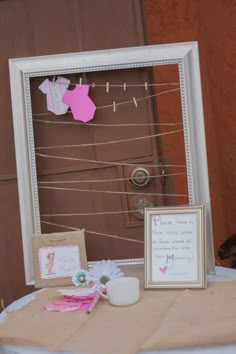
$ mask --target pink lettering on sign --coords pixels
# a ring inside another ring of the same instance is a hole
[[[163,266],[165,267],[161,267],[159,268],[162,273],[165,274],[168,268],[167,266]]]
[[[160,216],[153,216],[153,220],[156,227],[158,224],[159,221],[160,223],[161,217]]]
[[[70,106],[74,119],[79,121],[86,122],[90,121],[94,116],[94,115],[96,108],[95,104],[93,102],[88,95],[89,90],[89,86],[87,85],[76,85],[75,89],[73,90],[66,90],[66,91],[62,99],[62,101]]]

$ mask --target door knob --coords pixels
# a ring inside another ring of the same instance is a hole
[[[139,187],[143,187],[147,185],[149,183],[151,178],[150,175],[149,171],[146,169],[141,167],[137,167],[139,168],[134,169],[131,174],[130,179],[130,181],[134,186]]]

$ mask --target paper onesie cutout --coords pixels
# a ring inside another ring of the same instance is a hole
[[[71,81],[67,79],[59,76],[55,82],[52,82],[47,79],[43,81],[43,82],[39,87],[40,90],[45,94],[46,94],[47,105],[47,109],[57,115],[60,115],[65,114],[69,107],[68,105],[62,102],[62,98],[64,95]]]
[[[74,119],[79,121],[86,122],[90,121],[94,116],[94,115],[96,108],[95,104],[93,102],[88,95],[89,91],[89,85],[76,85],[75,89],[73,90],[66,90],[66,91],[62,99],[63,102],[71,107],[71,109]]]

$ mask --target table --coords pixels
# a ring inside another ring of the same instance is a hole
[[[165,350],[154,351],[148,350],[140,351],[140,353],[144,354],[163,354],[167,353],[172,354],[216,354],[220,353],[229,354],[234,354],[236,351],[236,345],[227,345],[223,347],[197,348],[190,349],[182,350],[184,349],[178,350],[175,349],[167,351]],[[42,348],[36,347],[30,347],[11,345],[0,345],[0,353],[3,354],[49,354],[50,352]],[[33,300],[38,292],[37,291],[24,297],[16,301],[6,308],[0,315],[0,321],[4,321],[8,313],[22,308],[31,301]],[[236,270],[220,267],[216,267],[216,275],[208,275],[208,281],[219,281],[236,280]],[[70,354],[67,352],[60,352],[60,354]],[[45,290],[43,289],[39,291],[39,292],[43,292]],[[87,354],[81,352],[77,354]],[[58,354],[55,351],[54,354]]]

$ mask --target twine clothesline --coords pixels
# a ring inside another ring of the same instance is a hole
[[[128,123],[112,124],[92,123],[73,122],[63,121],[50,121],[42,119],[34,119],[36,118],[32,119],[36,122],[40,122],[50,124],[61,124],[74,125],[85,126],[112,127],[126,127],[152,126],[170,126],[183,125],[183,123],[182,122],[166,123]],[[48,112],[47,115],[50,115],[51,113],[52,112]]]
[[[69,180],[62,181],[64,180],[56,181],[38,181],[38,184],[59,184],[63,183],[64,184],[83,183],[93,183],[110,182],[114,182],[128,180],[135,180],[135,177],[129,177],[125,178],[121,178],[109,179],[89,180]],[[157,175],[151,175],[148,177],[153,178],[158,178],[174,176],[179,175],[185,175],[184,171],[179,173],[165,173]],[[144,166],[146,166],[145,164]]]
[[[67,216],[91,216],[104,215],[108,215],[128,213],[136,213],[141,210],[141,208],[139,209],[130,210],[112,211],[97,212],[89,213],[69,213],[65,214],[61,213],[47,214],[41,214],[41,217],[54,217],[58,216],[62,217]]]
[[[39,189],[43,189],[60,190],[72,191],[79,192],[99,193],[116,194],[136,195],[138,194],[140,193],[134,192],[119,191],[103,190],[92,190],[88,189],[70,188],[56,187],[42,186],[38,186]],[[188,195],[184,194],[176,194],[160,193],[156,193],[146,192],[141,194],[150,195],[160,196],[177,197],[188,197]]]
[[[118,102],[113,101],[113,103],[108,105],[101,106],[97,106],[96,108],[97,110],[106,108],[110,108],[112,107],[114,112],[116,112],[116,107],[119,106],[125,105],[130,103],[134,103],[134,104],[137,109],[138,105],[137,102],[139,102],[149,98],[155,97],[169,93],[176,92],[180,90],[180,88],[175,88],[175,89],[164,91],[154,94],[138,98],[134,97],[130,100],[126,101]],[[33,116],[39,116],[48,115],[49,113],[47,112],[45,113],[34,113]],[[66,114],[72,113],[72,111],[70,110],[65,113]]]
[[[106,161],[97,160],[89,159],[77,158],[60,156],[43,154],[39,153],[36,153],[36,155],[44,158],[51,158],[67,160],[78,161],[92,163],[109,165],[116,166],[136,166],[137,168],[137,163],[129,163],[121,162],[123,163],[118,162]],[[146,167],[161,167],[159,168],[168,167],[175,167],[186,168],[186,165],[182,165],[166,164],[145,164]]]
[[[115,140],[103,142],[96,143],[78,144],[65,145],[53,146],[36,147],[35,150],[52,149],[65,148],[82,147],[97,146],[113,144],[127,142],[141,140],[157,137],[161,136],[174,134],[176,133],[183,132],[183,129],[178,129],[180,130],[176,130],[168,132],[161,133],[145,136],[133,138],[119,140]]]
[[[119,102],[117,104],[115,101],[115,106],[119,106],[128,104],[129,103],[134,103],[134,104],[136,108],[138,107],[137,102],[139,102],[145,100],[149,98],[160,96],[169,93],[176,92],[180,90],[180,88],[177,88],[175,89],[164,91],[154,94],[142,97],[137,98],[135,97],[131,100]],[[110,108],[110,107],[114,108],[114,102],[113,100],[113,104],[102,106],[98,106],[97,109],[99,109]]]
[[[120,237],[122,236],[113,235],[105,233],[98,232],[85,229],[86,233],[94,234],[96,235],[108,237],[116,239],[118,239],[130,242],[134,242],[143,244],[145,242],[140,240],[135,239]],[[72,227],[60,224],[45,221],[41,221],[41,223],[59,227],[66,228],[71,230],[75,230],[76,231],[80,229],[78,228]]]
[[[125,90],[129,87],[143,87],[147,90],[148,87],[164,86],[179,85],[179,82],[156,83],[151,83],[151,84],[146,81],[144,83],[140,84],[128,84],[125,82],[122,84],[112,84],[108,81],[107,80],[105,84],[98,84],[94,82],[91,83],[85,82],[84,85],[88,85],[88,86],[93,88],[98,87],[102,87],[106,88],[106,90],[111,87],[118,88],[122,88]],[[83,85],[83,79],[81,76],[78,82],[72,82],[71,80],[69,86]],[[55,74],[52,82],[53,84],[64,85],[64,82],[59,82],[55,80]],[[41,81],[42,83],[42,79],[38,78],[33,78],[33,80]]]

